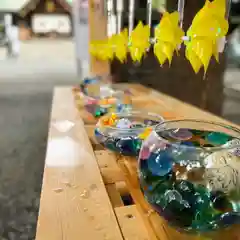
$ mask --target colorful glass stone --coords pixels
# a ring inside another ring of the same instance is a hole
[[[119,152],[125,155],[131,156],[132,154],[133,156],[137,155],[140,150],[141,145],[138,144],[138,140],[131,137],[122,137],[116,144],[117,149],[118,147]]]
[[[124,129],[130,128],[132,124],[130,120],[123,118],[119,120],[116,125],[117,128]]]
[[[148,147],[144,147],[141,149],[141,153],[142,159],[148,159],[149,158],[151,153],[149,148]]]
[[[176,139],[181,140],[187,140],[192,138],[192,134],[191,131],[190,131],[187,129],[175,129],[177,130],[173,130],[170,132],[170,136]]]
[[[209,155],[204,161],[206,165],[205,174],[205,178],[208,184],[208,188],[212,190],[212,191],[216,191],[219,190],[225,193],[230,193],[231,191],[235,191],[237,190],[239,186],[238,187],[240,176],[240,163],[239,158],[231,154],[230,155],[228,151],[218,151]]]
[[[153,173],[152,174],[159,176],[163,176],[170,172],[170,171],[172,167],[173,159],[165,152],[163,152],[159,154],[152,153],[147,161],[149,170]]]
[[[215,192],[211,192],[211,194],[210,198],[212,202],[213,207],[218,210],[224,212],[231,211],[232,209],[231,204],[228,199],[226,195],[222,192],[221,191],[217,191]]]
[[[221,216],[221,223],[225,226],[230,226],[234,224],[240,224],[240,214],[238,213],[225,213],[225,214]]]
[[[152,132],[152,128],[148,127],[146,128],[145,128],[143,132],[138,135],[139,138],[143,140],[147,138],[151,133]]]
[[[225,143],[230,140],[231,137],[228,135],[224,133],[218,132],[214,132],[210,133],[210,134],[206,136],[206,140],[208,140],[210,144],[219,145],[227,144]]]

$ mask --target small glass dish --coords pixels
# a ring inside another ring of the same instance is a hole
[[[85,108],[96,118],[100,117],[110,112],[120,112],[131,109],[132,105],[132,102],[129,91],[125,90],[120,90],[114,85],[105,79],[105,82],[103,77],[98,77],[92,78],[86,78],[80,86],[81,90],[81,94]]]
[[[161,216],[172,226],[181,231],[200,234],[211,233],[216,233],[220,230],[240,223],[240,130],[236,128],[219,123],[209,122],[201,120],[177,120],[173,121],[167,121],[158,125],[145,140],[142,144],[138,162],[139,170],[140,185],[146,199]]]
[[[96,126],[95,133],[96,139],[105,147],[110,150],[121,154],[125,156],[138,156],[141,146],[142,142],[148,135],[157,124],[163,122],[163,118],[157,114],[139,111],[132,111],[117,113],[111,113],[104,116],[100,118]]]

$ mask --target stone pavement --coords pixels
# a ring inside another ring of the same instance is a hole
[[[22,44],[22,51],[19,59],[4,59],[4,49],[0,50],[0,127],[1,131],[0,138],[0,240],[31,240],[35,238],[36,223],[38,211],[45,154],[48,129],[48,124],[51,105],[53,87],[56,85],[70,85],[75,84],[78,80],[76,73],[74,50],[74,44],[70,41],[50,41],[34,41],[26,44]]]

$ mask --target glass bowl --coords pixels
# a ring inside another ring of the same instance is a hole
[[[210,233],[240,223],[240,130],[223,124],[198,120],[177,120],[160,123],[142,144],[138,162],[140,185],[146,199],[152,206],[169,224],[182,231],[193,233]]]
[[[145,112],[137,111],[127,111],[129,112],[115,113],[108,114],[100,118],[96,126],[95,132],[95,136],[98,142],[108,149],[121,154],[125,156],[138,156],[141,146],[143,140],[152,130],[159,123],[163,122],[163,118],[157,114]]]
[[[98,77],[84,79],[84,80],[80,86],[82,99],[83,99],[84,105],[88,112],[89,112],[95,117],[100,117],[104,115],[109,112],[120,112],[131,109],[132,103],[131,99],[130,94],[127,90],[119,90],[116,86],[111,84],[108,80],[104,79],[108,77],[104,77],[96,76]]]

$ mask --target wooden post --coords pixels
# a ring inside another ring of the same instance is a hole
[[[89,36],[90,41],[98,40],[102,40],[107,38],[107,20],[106,16],[104,12],[104,0],[89,0],[89,27],[90,31]],[[109,72],[109,62],[107,61],[101,61],[91,56],[90,57],[90,71],[94,74],[108,74]]]

